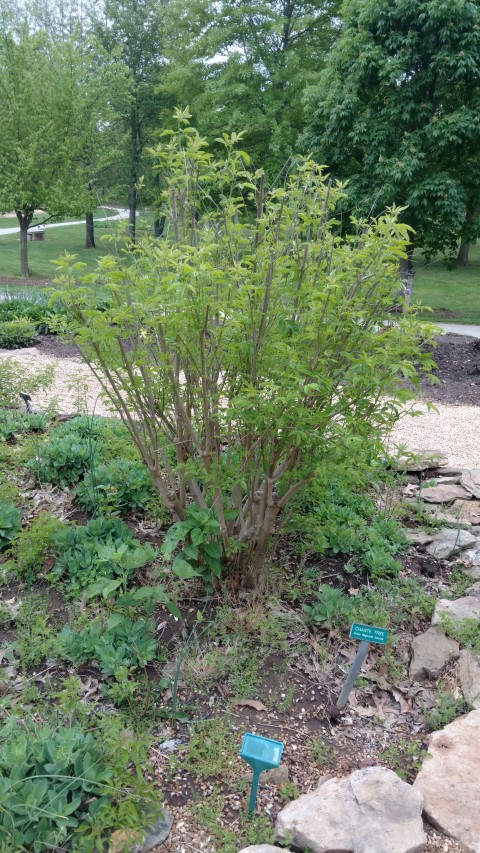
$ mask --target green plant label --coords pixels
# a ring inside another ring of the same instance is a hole
[[[373,643],[386,644],[388,636],[388,629],[365,625],[357,623],[352,623],[349,636],[350,638]]]

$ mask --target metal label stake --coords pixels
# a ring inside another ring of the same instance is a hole
[[[386,644],[388,637],[388,630],[372,626],[368,626],[357,623],[353,623],[350,630],[349,637],[352,639],[358,639],[361,641],[355,658],[346,679],[344,686],[336,703],[335,708],[340,711],[346,704],[352,688],[358,676],[369,650],[370,643]]]

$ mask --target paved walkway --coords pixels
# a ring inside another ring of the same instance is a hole
[[[103,207],[102,205],[101,209],[108,210],[115,210],[118,212],[113,215],[106,215],[102,217],[94,219],[94,222],[113,222],[128,219],[129,211],[121,208]],[[54,223],[47,223],[45,226],[46,229],[62,227],[74,225],[85,225],[85,219],[78,221],[74,221]],[[0,229],[0,236],[19,233],[20,229],[18,226],[14,227]]]
[[[450,333],[478,338],[480,339],[480,326],[476,325],[448,323],[447,324],[441,323],[437,323],[436,321],[432,321],[438,326],[442,328],[445,333]]]

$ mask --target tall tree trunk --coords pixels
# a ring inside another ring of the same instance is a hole
[[[30,274],[28,263],[28,228],[32,220],[34,211],[33,210],[21,211],[17,210],[16,213],[20,228],[20,269],[22,277],[28,278]]]
[[[407,257],[400,260],[400,275],[401,279],[406,278],[408,272],[412,269],[412,265],[414,249],[414,241],[413,234],[410,234],[410,242],[406,245],[406,249],[405,249]]]
[[[131,122],[130,126],[131,140],[131,158],[130,181],[129,204],[129,232],[132,243],[135,243],[137,196],[137,186],[140,156],[139,131],[138,118],[135,106],[131,113]]]
[[[85,249],[96,248],[95,244],[94,233],[94,221],[93,212],[87,212],[85,216],[86,222],[86,232]]]
[[[465,267],[469,265],[469,254],[470,242],[462,242],[459,248],[457,258],[457,265]]]
[[[157,217],[154,221],[154,234],[155,238],[161,238],[163,237],[166,219],[165,215],[160,216],[162,217]]]

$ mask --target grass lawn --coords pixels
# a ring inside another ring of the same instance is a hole
[[[456,323],[469,323],[476,324],[480,323],[480,245],[470,247],[470,266],[449,270],[441,259],[426,265],[421,256],[416,257],[415,267],[417,271],[413,287],[413,299],[433,309],[433,314],[428,314],[429,318],[440,321]]]
[[[115,234],[120,224],[106,220],[104,223],[96,222],[95,229],[96,249],[85,249],[85,224],[50,229],[46,230],[44,241],[28,241],[29,265],[31,276],[35,278],[52,278],[55,273],[55,267],[51,262],[65,252],[77,255],[76,259],[87,264],[85,271],[90,271],[94,269],[97,258],[104,254],[111,252],[113,247],[111,241],[101,241],[102,234]],[[19,234],[14,234],[0,236],[0,276],[15,278],[19,277],[20,264],[19,251]],[[140,234],[145,227],[150,225],[150,217],[146,219],[139,216],[136,233]],[[0,221],[0,227],[9,227],[7,218]]]

